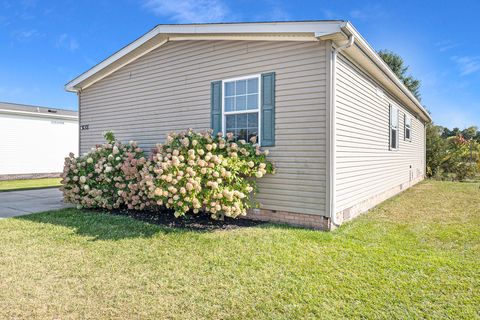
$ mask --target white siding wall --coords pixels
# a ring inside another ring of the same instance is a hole
[[[325,215],[326,131],[326,84],[325,43],[309,42],[184,41],[169,43],[147,54],[96,83],[82,92],[80,105],[81,125],[88,124],[89,130],[81,131],[81,151],[86,153],[94,144],[102,143],[102,131],[113,130],[121,141],[137,140],[143,148],[148,149],[158,142],[163,142],[166,132],[189,129],[204,129],[210,127],[210,85],[211,81],[272,71],[276,72],[276,146],[271,149],[271,159],[276,162],[277,174],[261,180],[258,199],[266,209]]]
[[[50,118],[0,114],[0,174],[58,173],[63,171],[64,158],[71,152],[78,153],[78,121],[64,120]]]
[[[336,69],[337,83],[336,97],[337,101],[336,169],[336,206],[337,212],[347,209],[361,202],[406,182],[410,182],[410,170],[414,179],[424,175],[425,164],[424,159],[425,149],[424,124],[403,106],[397,103],[386,94],[382,95],[377,93],[377,87],[372,81],[356,68],[351,65],[344,57],[339,56]],[[389,151],[389,104],[393,104],[398,107],[400,112],[399,123],[399,150]],[[404,114],[410,114],[412,118],[412,141],[404,141]]]

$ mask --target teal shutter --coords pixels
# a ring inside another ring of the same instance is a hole
[[[216,135],[217,133],[222,131],[222,81],[216,81],[211,83],[211,129],[213,129],[213,134]]]
[[[261,105],[261,146],[275,146],[275,72],[265,73],[261,75],[261,86],[262,90]]]

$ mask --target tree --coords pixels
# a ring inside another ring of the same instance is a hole
[[[446,144],[445,140],[442,136],[445,128],[437,126],[432,123],[426,123],[426,159],[427,175],[430,177],[436,177],[440,172],[441,167],[444,157]]]
[[[470,140],[475,139],[478,133],[478,127],[474,126],[472,126],[462,130],[462,132],[461,133],[465,139]]]
[[[380,50],[378,53],[381,57],[404,84],[420,102],[421,99],[420,90],[421,81],[417,79],[410,75],[407,75],[408,69],[409,67],[405,65],[403,58],[397,54],[391,51],[387,50]]]

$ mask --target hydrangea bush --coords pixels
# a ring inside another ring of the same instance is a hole
[[[140,189],[141,176],[140,171],[147,162],[142,149],[138,147],[135,141],[125,145],[115,140],[114,134],[108,131],[105,135],[106,143],[102,145],[98,145],[85,155],[75,158],[72,152],[65,160],[62,183],[62,188],[66,202],[77,204],[77,207],[112,209],[126,207],[132,209],[142,209],[149,205],[148,199]]]
[[[157,144],[148,160],[134,141],[125,146],[116,140],[111,132],[105,135],[107,142],[103,145],[94,147],[87,155],[76,158],[71,154],[66,158],[63,179],[63,188],[65,200],[81,207],[110,209],[123,208],[140,210],[168,208],[174,210],[176,216],[182,216],[190,212],[197,213],[202,211],[210,213],[215,220],[224,216],[233,217],[245,215],[248,209],[256,205],[253,197],[257,191],[256,180],[274,171],[274,165],[267,159],[268,151],[261,151],[254,138],[249,142],[242,140],[236,141],[231,133],[224,137],[220,134],[212,138],[212,131],[196,132],[188,130],[184,132],[168,134],[164,144]]]
[[[155,200],[157,205],[163,205],[174,210],[176,216],[181,216],[192,210],[195,214],[202,210],[211,213],[213,218],[219,218],[224,216],[233,217],[246,214],[247,209],[254,205],[253,196],[257,190],[255,178],[261,178],[268,173],[273,173],[273,164],[266,159],[267,151],[261,151],[258,145],[254,145],[255,138],[249,143],[243,140],[235,141],[233,135],[229,135],[225,138],[220,134],[213,138],[210,130],[200,133],[189,130],[181,133],[172,133],[168,135],[165,144],[158,145],[152,156],[150,166],[144,168],[144,179],[148,193],[148,197]]]

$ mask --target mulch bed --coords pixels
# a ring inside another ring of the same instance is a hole
[[[231,230],[235,229],[258,226],[266,223],[266,222],[247,219],[245,218],[236,218],[236,219],[225,217],[224,220],[213,220],[207,213],[200,213],[196,214],[190,213],[183,217],[176,218],[174,215],[172,210],[152,211],[133,211],[119,210],[110,212],[110,214],[130,217],[134,219],[161,226],[172,228],[178,228],[197,231]]]

